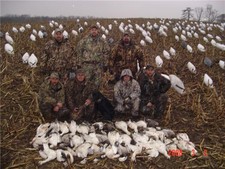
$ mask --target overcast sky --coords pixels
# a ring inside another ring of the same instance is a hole
[[[150,18],[180,18],[182,14],[182,10],[190,7],[193,9],[197,7],[202,7],[205,9],[208,4],[212,5],[213,9],[217,10],[219,14],[225,13],[225,0],[167,0],[163,0],[131,1],[112,1],[108,0],[102,1],[88,0],[90,1],[66,0],[49,0],[45,1],[41,0],[1,0],[1,16],[8,15],[18,15],[27,14],[31,16],[89,16],[111,18],[135,18],[139,17]]]

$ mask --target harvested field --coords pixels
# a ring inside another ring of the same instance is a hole
[[[94,164],[93,160],[95,156],[89,156],[86,165],[80,164],[81,159],[75,159],[75,163],[67,167],[72,169],[83,168],[120,169],[124,168],[135,169],[169,169],[194,168],[198,169],[203,168],[225,168],[225,70],[220,68],[218,62],[221,60],[225,61],[225,51],[219,49],[204,41],[202,38],[208,34],[215,36],[220,36],[222,40],[220,43],[225,44],[225,31],[221,31],[217,26],[206,24],[206,28],[212,27],[212,30],[205,29],[206,35],[201,34],[197,29],[195,31],[199,34],[199,38],[188,38],[187,42],[193,49],[193,53],[190,53],[181,46],[181,41],[176,41],[174,37],[176,35],[181,36],[181,29],[175,34],[172,29],[178,22],[184,29],[188,24],[195,27],[199,23],[176,20],[142,19],[130,19],[136,33],[132,37],[138,44],[143,37],[141,33],[135,29],[135,24],[146,25],[148,21],[152,24],[165,25],[168,23],[167,37],[159,36],[156,29],[149,30],[153,43],[142,47],[145,53],[145,58],[147,63],[155,64],[155,56],[160,55],[163,59],[164,63],[160,71],[167,74],[175,74],[183,81],[186,89],[186,94],[181,95],[171,88],[168,93],[170,99],[164,119],[159,121],[162,128],[171,128],[175,133],[182,132],[187,133],[199,152],[196,156],[192,156],[188,153],[183,153],[181,157],[173,157],[166,159],[162,154],[156,158],[149,158],[144,154],[138,156],[136,163],[129,160],[122,162],[105,158]],[[35,23],[31,23],[31,29],[27,29],[22,33],[20,32],[16,33],[12,32],[12,27],[19,28],[27,24],[10,23],[1,25],[1,32],[9,32],[15,43],[13,44],[15,55],[10,55],[4,51],[5,39],[1,37],[0,48],[1,52],[0,57],[0,77],[1,81],[0,85],[1,97],[0,107],[1,119],[1,168],[19,168],[24,169],[45,168],[65,168],[60,162],[53,161],[38,167],[38,161],[42,160],[37,150],[33,149],[29,143],[35,135],[36,129],[40,124],[44,122],[40,115],[37,99],[37,93],[40,85],[45,77],[42,77],[39,72],[39,67],[32,68],[27,65],[22,63],[22,57],[25,52],[34,53],[39,59],[45,43],[52,38],[51,33],[54,28],[49,27],[49,24],[45,22]],[[85,20],[90,25],[94,24],[98,21],[102,26],[107,27],[110,23],[114,27],[106,38],[113,38],[116,42],[121,38],[122,34],[112,20],[100,19],[82,20],[81,18],[80,23],[82,27]],[[84,27],[84,32],[75,37],[71,33],[72,29],[77,30],[78,23],[73,20],[61,20],[57,23],[65,25],[63,29],[67,30],[70,36],[69,41],[76,46],[77,42],[88,32],[88,27]],[[37,37],[37,41],[34,42],[29,39],[32,29],[40,30],[40,25],[45,25],[48,34],[47,38],[41,39]],[[176,54],[170,61],[163,58],[163,49],[168,51],[172,47],[176,50]],[[212,89],[203,84],[203,77],[206,72],[213,80],[214,84],[214,88]],[[112,86],[108,86],[106,82],[102,89],[103,93],[110,99],[112,99]],[[186,65],[189,60],[197,67],[197,74],[191,74]],[[205,56],[209,57],[214,62],[211,67],[206,66],[203,61]],[[197,46],[200,42],[205,47],[207,52],[201,52],[197,50]],[[118,23],[124,22],[125,25],[129,24],[127,19],[117,19]],[[105,82],[111,78],[108,72],[104,76]],[[114,118],[127,120],[129,117],[122,116]],[[142,119],[147,118],[143,114]],[[147,31],[147,27],[143,28]]]

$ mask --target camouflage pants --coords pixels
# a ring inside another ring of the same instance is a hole
[[[122,113],[126,113],[124,112],[129,111],[132,113],[130,114],[135,114],[135,112],[138,112],[140,103],[140,99],[138,98],[137,98],[133,100],[128,104],[123,104],[117,103],[115,109],[115,111]]]
[[[60,121],[70,121],[70,113],[68,109],[64,107],[59,110],[58,112],[54,112],[53,109],[54,107],[50,104],[40,104],[39,108],[44,118],[47,122],[50,122],[56,120],[56,119]]]
[[[166,108],[167,104],[168,96],[165,94],[161,94],[157,96],[155,96],[153,97],[149,99],[150,98],[142,98],[141,101],[140,108],[141,112],[146,113],[150,112],[152,110],[148,107],[147,106],[147,105],[150,101],[154,106],[154,116],[155,118],[162,117]]]
[[[87,80],[91,80],[93,82],[99,87],[101,85],[102,79],[102,69],[99,64],[89,64],[83,63],[84,67],[83,65],[84,72],[85,70],[86,78]]]

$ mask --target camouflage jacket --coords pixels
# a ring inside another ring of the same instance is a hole
[[[76,59],[75,52],[72,46],[69,42],[64,40],[62,43],[58,43],[56,40],[52,40],[48,42],[47,42],[45,47],[44,49],[44,53],[41,58],[41,63],[40,65],[41,69],[44,69],[49,72],[55,71],[61,73],[65,73],[76,66]]]
[[[169,89],[171,85],[170,81],[162,76],[160,73],[156,72],[155,73],[152,78],[150,78],[147,76],[146,76],[144,72],[141,73],[138,79],[141,89],[141,98],[144,99],[153,99],[160,95],[162,93],[166,93]]]
[[[125,98],[130,97],[131,97],[132,101],[133,100],[139,97],[140,97],[141,92],[139,83],[136,80],[132,79],[132,80],[127,83],[129,84],[125,84],[124,81],[120,80],[115,84],[114,89],[114,97],[115,99],[118,103],[123,104]]]
[[[97,90],[97,87],[91,82],[80,82],[76,80],[76,77],[75,80],[69,81],[67,85],[66,86],[66,102],[67,106],[71,111],[74,110],[75,107],[79,107],[83,105],[85,102],[87,98],[92,99],[92,95],[93,91]]]
[[[109,47],[108,43],[99,36],[95,38],[92,38],[91,35],[89,35],[85,37],[78,43],[77,48],[77,53],[78,65],[82,65],[85,62],[92,62],[97,65],[99,63],[101,63],[103,65],[107,65],[108,60],[110,51],[110,47]]]
[[[65,90],[63,84],[59,82],[56,86],[52,86],[50,83],[49,78],[46,78],[44,82],[41,85],[39,91],[39,102],[42,104],[50,104],[54,106],[59,102],[61,102],[63,105],[65,102]]]
[[[129,45],[127,46],[124,44],[122,40],[120,40],[119,44],[115,46],[112,50],[112,55],[111,55],[109,63],[110,63],[110,67],[112,67],[115,72],[120,73],[123,69],[127,69],[127,68],[131,69],[132,72],[134,76],[137,72],[137,61],[139,61],[139,65],[141,68],[144,67],[144,56],[143,52],[139,46],[138,46],[131,40]]]

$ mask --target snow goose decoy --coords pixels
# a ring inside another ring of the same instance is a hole
[[[213,84],[213,80],[212,80],[210,76],[209,78],[209,75],[205,73],[204,76],[204,81],[205,85],[211,88],[214,88]]]
[[[184,84],[180,78],[173,74],[171,74],[169,75],[171,83],[171,87],[177,91],[178,93],[183,94],[185,93],[185,89]]]
[[[191,73],[196,74],[196,67],[190,62],[188,62],[187,65],[188,68]]]
[[[163,61],[161,57],[160,56],[156,56],[155,61],[156,64],[158,68],[162,67],[163,63]]]

